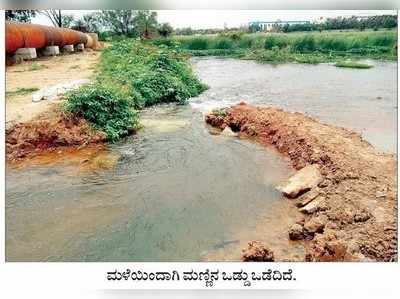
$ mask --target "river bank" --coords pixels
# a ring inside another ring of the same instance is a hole
[[[381,31],[342,31],[306,32],[280,33],[269,32],[265,33],[251,33],[235,32],[230,34],[208,35],[177,36],[166,39],[159,39],[153,43],[181,48],[194,56],[221,56],[252,60],[263,63],[279,64],[284,63],[293,63],[314,64],[332,62],[341,62],[349,60],[357,60],[372,59],[397,61],[397,32],[393,30],[383,30]]]
[[[249,137],[266,146],[273,146],[281,153],[289,157],[294,168],[299,170],[308,165],[314,164],[319,166],[323,179],[316,188],[291,200],[293,204],[301,208],[305,215],[290,230],[293,239],[311,239],[307,244],[307,260],[322,261],[341,261],[364,260],[392,261],[397,260],[397,212],[396,161],[393,155],[379,153],[357,133],[341,128],[324,124],[299,113],[290,113],[274,108],[258,108],[242,103],[231,108],[216,111],[206,116],[206,122],[221,129],[229,127],[234,131],[239,132],[239,136]]]
[[[70,148],[55,147],[52,151],[21,159],[18,163],[7,168],[6,193],[7,241],[6,246],[7,261],[215,261],[240,260],[240,252],[250,240],[261,240],[273,250],[276,261],[302,261],[306,257],[302,241],[292,241],[287,237],[292,224],[301,219],[301,213],[292,201],[285,200],[275,187],[294,173],[289,160],[273,150],[244,139],[230,138],[211,134],[204,124],[203,113],[217,107],[230,106],[244,98],[254,105],[280,107],[290,111],[300,111],[329,123],[354,129],[380,150],[395,153],[396,135],[396,64],[374,62],[376,67],[365,70],[341,69],[322,64],[318,65],[290,64],[275,66],[243,60],[217,58],[194,58],[189,61],[199,79],[209,86],[208,90],[189,100],[189,105],[167,104],[144,108],[140,113],[143,128],[134,134],[112,143]]]

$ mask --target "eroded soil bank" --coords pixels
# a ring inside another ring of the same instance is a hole
[[[95,143],[101,143],[106,141],[106,136],[103,132],[92,129],[88,123],[83,118],[64,114],[59,107],[54,107],[53,109],[41,114],[29,122],[21,123],[17,124],[6,130],[6,157],[8,162],[12,162],[23,158],[30,157],[42,152],[57,150],[61,147],[69,147],[73,146],[78,147],[84,146]]]
[[[299,170],[308,165],[314,164],[318,165],[323,178],[317,187],[290,200],[304,212],[304,218],[299,219],[289,231],[291,239],[306,239],[307,249],[306,261],[362,261],[366,260],[389,261],[397,261],[397,212],[396,161],[394,155],[380,153],[356,133],[349,130],[325,124],[299,113],[291,113],[275,108],[260,108],[241,103],[233,107],[216,111],[206,116],[206,122],[223,130],[228,126],[242,137],[249,137],[266,146],[273,146],[281,153],[289,157],[294,168]]]

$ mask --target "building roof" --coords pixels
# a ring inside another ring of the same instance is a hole
[[[297,24],[302,23],[302,24],[306,23],[310,23],[310,21],[284,21],[278,20],[276,21],[252,21],[248,23],[253,24]]]

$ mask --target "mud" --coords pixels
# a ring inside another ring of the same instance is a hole
[[[306,236],[300,242],[305,242],[307,250],[305,260],[310,261],[364,261],[368,260],[385,261],[397,261],[397,184],[396,179],[397,163],[394,155],[380,153],[357,133],[343,128],[325,124],[299,113],[292,113],[274,108],[260,108],[241,103],[233,107],[212,112],[206,116],[206,122],[222,130],[229,126],[235,132],[239,132],[239,137],[251,138],[265,146],[272,147],[289,158],[293,166],[297,171],[310,164],[318,164],[323,178],[322,182],[315,188],[293,199],[288,199],[304,213],[304,218],[296,222],[300,229],[298,236]]]
[[[65,147],[81,147],[91,144],[100,143],[106,141],[106,135],[102,132],[93,130],[84,119],[70,115],[66,115],[56,108],[51,111],[41,115],[32,121],[18,124],[6,130],[6,157],[8,161],[14,161],[33,156],[36,154],[51,151]]]

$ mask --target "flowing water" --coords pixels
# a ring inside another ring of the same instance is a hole
[[[275,67],[237,60],[208,58],[193,60],[194,67],[202,80],[211,88],[186,106],[164,105],[148,109],[142,115],[143,131],[105,148],[94,147],[81,150],[64,150],[41,156],[7,168],[6,193],[6,256],[8,261],[171,261],[236,260],[240,259],[240,250],[249,241],[256,239],[266,242],[274,251],[278,259],[301,260],[305,252],[300,243],[287,241],[287,228],[300,217],[297,210],[275,190],[275,186],[292,174],[289,162],[274,151],[242,139],[218,136],[204,124],[202,111],[243,100],[260,105],[278,105],[289,109],[304,111],[328,121],[356,129],[362,128],[364,136],[383,150],[391,150],[396,139],[395,124],[396,101],[395,64],[378,64],[373,70],[342,70],[329,65],[284,65]]]
[[[251,61],[232,59],[218,59],[196,58],[194,62],[195,68],[204,82],[213,87],[192,103],[193,107],[205,110],[218,107],[231,105],[242,100],[260,106],[277,106],[286,110],[302,112],[328,123],[352,129],[362,134],[364,138],[381,151],[395,153],[397,145],[397,63],[389,62],[365,61],[375,67],[368,69],[337,68],[329,64],[310,65],[306,64],[289,64],[277,65],[261,64]]]

